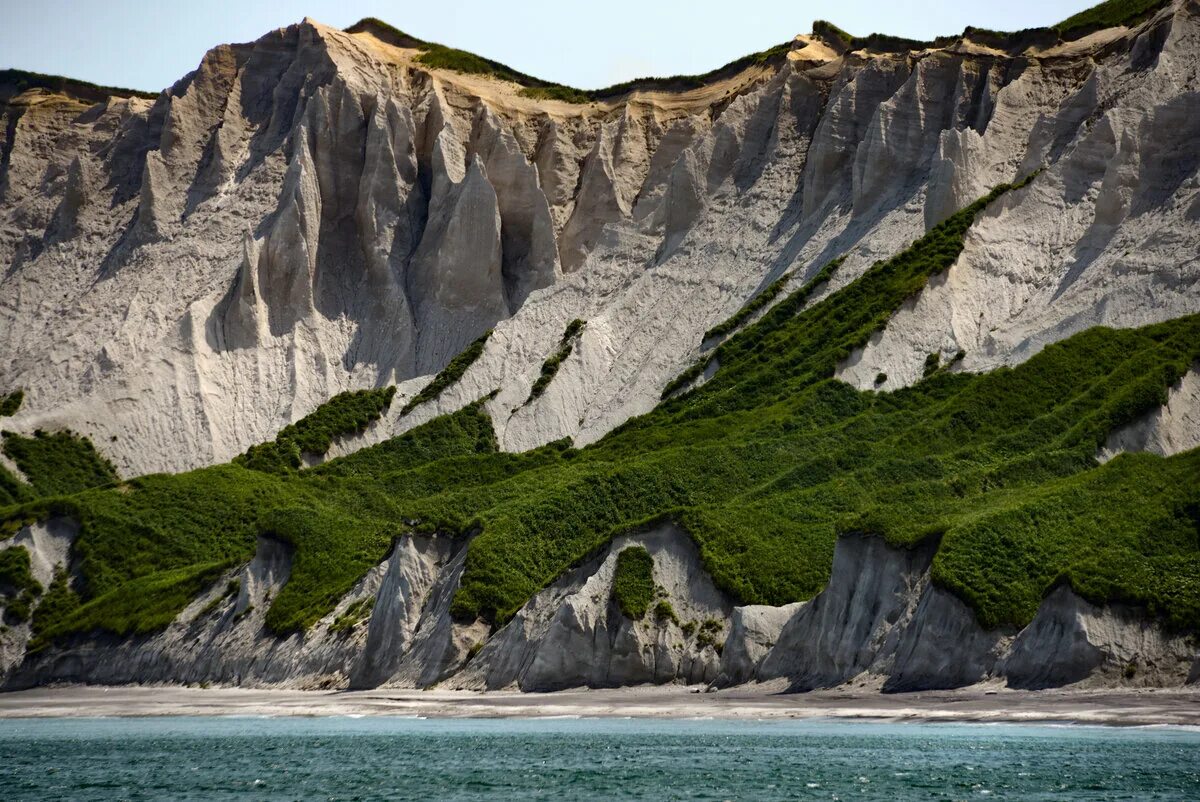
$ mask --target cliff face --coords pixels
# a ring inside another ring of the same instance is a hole
[[[815,36],[797,36],[785,58],[750,65],[689,91],[646,90],[583,104],[530,97],[512,82],[430,68],[378,31],[341,32],[308,20],[248,44],[214,48],[197,70],[154,99],[113,97],[96,104],[65,91],[27,90],[0,105],[0,392],[22,387],[26,402],[5,429],[70,428],[88,435],[126,476],[225,462],[343,390],[397,383],[400,395],[380,422],[335,446],[331,456],[384,440],[497,391],[485,404],[502,450],[523,451],[567,436],[584,446],[658,403],[663,386],[696,360],[706,331],[782,276],[793,290],[838,256],[846,257],[824,293],[845,286],[993,186],[1041,171],[1036,181],[981,213],[958,260],[838,367],[837,377],[862,389],[894,390],[918,382],[930,353],[957,370],[979,371],[1022,362],[1049,344],[1096,325],[1127,328],[1200,312],[1200,3],[1176,0],[1136,27],[1105,30],[1073,42],[1000,46],[968,36],[914,52],[851,51]],[[810,688],[867,679],[889,689],[956,686],[998,677],[1023,686],[1121,678],[1132,664],[1140,682],[1179,682],[1197,674],[1189,644],[1124,608],[1092,605],[1064,589],[1047,598],[1035,621],[1019,631],[984,631],[961,601],[929,582],[931,555],[903,552],[868,540],[839,543],[829,587],[812,601],[784,608],[736,606],[712,585],[690,540],[671,528],[626,536],[654,553],[662,587],[680,618],[633,625],[608,602],[618,541],[542,591],[499,631],[449,616],[466,546],[445,539],[408,536],[308,633],[277,639],[262,628],[267,603],[288,578],[290,554],[274,541],[195,600],[165,632],[125,640],[85,639],[24,658],[27,624],[2,643],[0,670],[16,684],[52,681],[205,681],[316,686],[397,684],[529,689],[679,680],[730,683],[761,679]],[[1195,367],[1160,409],[1112,435],[1099,457],[1135,449],[1174,454],[1197,446],[1200,395]],[[402,415],[402,406],[459,352],[491,328],[483,353],[440,397]],[[61,525],[36,524],[7,545],[29,544],[45,586],[73,536]],[[575,318],[587,323],[544,393],[529,399],[540,368]],[[721,634],[698,639],[704,621]]]
[[[956,267],[842,369],[844,379],[865,387],[884,371],[887,389],[914,381],[928,352],[966,350],[965,370],[1021,361],[1046,343],[1093,325],[1136,326],[1196,310],[1197,13],[1194,2],[1176,2],[1137,29],[1104,31],[1071,43],[1006,52],[968,38],[913,53],[838,52],[817,38],[798,37],[783,64],[754,66],[685,93],[648,91],[584,105],[526,98],[513,83],[423,67],[414,51],[306,21],[246,45],[217,47],[193,73],[154,100],[115,97],[94,105],[35,89],[7,100],[0,174],[1,383],[26,389],[26,404],[9,429],[70,426],[102,444],[124,474],[183,469],[228,459],[343,389],[399,382],[407,395],[486,329],[497,327],[480,360],[440,402],[374,429],[378,439],[499,389],[489,407],[503,448],[520,450],[568,435],[585,444],[656,403],[661,387],[693,359],[703,332],[788,269],[799,283],[835,255],[848,255],[834,285],[842,285],[990,187],[1046,167],[1035,186],[977,225]],[[523,406],[539,366],[574,317],[590,325],[546,394]]]

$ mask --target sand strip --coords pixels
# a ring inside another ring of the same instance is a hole
[[[700,687],[665,686],[596,690],[573,690],[550,693],[425,691],[380,689],[367,691],[312,691],[230,688],[73,686],[0,693],[0,718],[27,717],[206,715],[289,716],[390,715],[438,717],[540,717],[557,716],[673,718],[709,717],[736,720],[824,718],[905,721],[1043,722],[1131,726],[1162,725],[1200,725],[1200,689],[1146,689],[1018,691],[1003,689],[976,689],[898,694],[836,690],[796,694],[772,693],[751,687],[705,694]]]

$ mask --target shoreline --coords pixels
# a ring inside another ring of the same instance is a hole
[[[200,688],[177,686],[61,686],[0,693],[0,719],[171,716],[269,716],[273,717],[392,716],[439,718],[605,718],[763,720],[820,719],[901,722],[1050,723],[1114,726],[1200,726],[1200,688],[1064,690],[1024,691],[985,686],[956,690],[888,694],[858,689],[839,689],[785,694],[754,686],[705,693],[702,686],[668,686],[607,689],[578,689],[541,693],[379,689],[361,691]]]

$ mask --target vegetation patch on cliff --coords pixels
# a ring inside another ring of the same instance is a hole
[[[445,389],[456,383],[481,354],[492,332],[488,330],[457,355],[415,396],[405,404],[401,411],[401,415],[406,415],[421,404],[438,398]]]
[[[31,438],[12,432],[3,432],[3,446],[5,454],[10,457],[29,481],[32,492],[40,496],[50,496],[74,493],[86,489],[116,482],[119,478],[113,465],[98,452],[89,439],[69,431],[49,433],[38,429]],[[9,481],[0,479],[0,485],[9,486]]]
[[[634,620],[642,620],[655,598],[655,587],[653,575],[653,558],[643,546],[631,546],[623,549],[618,553],[613,576],[612,597],[623,615]]]
[[[1066,39],[1076,39],[1098,30],[1121,26],[1129,26],[1136,25],[1167,4],[1168,0],[1107,0],[1066,19],[1053,27]]]
[[[545,391],[557,373],[561,365],[569,356],[579,335],[585,326],[585,322],[576,318],[566,328],[553,354],[544,361],[537,379],[532,386],[530,393],[525,403],[527,404],[540,397]]]
[[[0,417],[5,417],[15,415],[19,410],[23,402],[24,394],[22,390],[17,389],[0,398]]]
[[[20,623],[28,620],[37,596],[42,593],[43,587],[32,577],[29,553],[25,547],[15,546],[0,551],[0,603],[3,607],[5,621],[13,623]]]
[[[300,468],[303,453],[321,456],[327,453],[335,438],[360,433],[380,418],[390,405],[396,390],[394,386],[384,388],[343,392],[335,396],[308,415],[281,430],[274,440],[251,447],[245,454],[235,458],[235,462],[253,470],[269,472],[281,472]]]
[[[782,63],[792,44],[787,42],[739,58],[704,74],[638,78],[598,89],[584,90],[540,79],[514,69],[507,65],[467,51],[419,39],[375,18],[365,18],[345,30],[350,33],[366,32],[394,46],[419,50],[416,62],[430,68],[450,70],[466,74],[481,75],[521,85],[520,94],[531,99],[560,101],[581,104],[614,98],[636,91],[660,91],[677,92],[700,88],[716,81],[733,76],[751,67]]]

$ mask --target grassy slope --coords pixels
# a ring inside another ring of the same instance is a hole
[[[720,369],[711,380],[579,451],[559,442],[522,455],[497,453],[490,421],[477,404],[386,442],[309,470],[271,474],[229,464],[175,476],[155,476],[8,509],[7,526],[56,511],[79,519],[83,606],[46,620],[41,631],[52,634],[93,627],[139,632],[168,620],[217,567],[248,560],[261,533],[289,541],[297,550],[291,579],[269,609],[268,624],[278,632],[305,627],[329,611],[362,574],[385,556],[394,536],[412,528],[458,534],[476,532],[454,606],[456,615],[506,621],[531,595],[613,536],[656,519],[673,518],[693,536],[715,581],[738,601],[778,604],[810,597],[825,585],[839,534],[872,533],[902,547],[936,537],[935,581],[966,599],[986,625],[1024,624],[1049,588],[1066,581],[1091,599],[1135,601],[1179,627],[1200,627],[1197,528],[1200,506],[1200,451],[1167,459],[1130,454],[1098,467],[1093,456],[1109,431],[1163,402],[1168,389],[1200,355],[1200,315],[1137,330],[1094,329],[1047,348],[1024,364],[975,376],[939,369],[915,387],[893,393],[860,392],[832,378],[836,364],[884,324],[899,306],[957,258],[966,228],[996,192],[944,222],[908,249],[810,307],[805,286],[722,344]]]
[[[738,58],[719,68],[700,75],[678,75],[666,77],[643,77],[599,89],[584,90],[536,78],[505,65],[470,52],[419,39],[374,18],[365,18],[346,29],[349,33],[368,32],[384,41],[397,46],[421,51],[415,61],[431,68],[451,70],[466,74],[483,75],[521,85],[521,94],[532,99],[557,100],[579,104],[616,97],[634,91],[682,91],[698,88],[718,80],[729,77],[750,67],[781,61],[791,47],[790,41]]]
[[[1119,26],[1129,26],[1140,22],[1166,4],[1167,0],[1107,0],[1066,19],[1054,26],[1054,29],[1066,38],[1076,38],[1093,31]]]
[[[31,89],[40,88],[54,92],[72,95],[90,102],[100,102],[111,96],[120,97],[137,97],[147,99],[156,99],[159,93],[96,85],[89,82],[62,76],[44,74],[15,69],[1,69],[0,74],[0,99],[5,99]]]
[[[0,477],[0,501],[4,496],[17,497],[27,495],[49,496],[73,493],[86,489],[116,482],[119,478],[113,465],[96,451],[89,439],[67,431],[48,433],[38,430],[31,438],[12,432],[3,432],[3,449],[30,482],[29,490],[22,487],[7,470]]]

